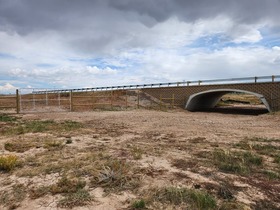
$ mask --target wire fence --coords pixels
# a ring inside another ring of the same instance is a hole
[[[150,109],[161,109],[174,108],[174,95],[169,98],[165,98],[161,97],[160,99],[155,98],[140,90],[122,90],[100,91],[72,92],[74,91],[66,92],[54,92],[50,89],[35,89],[21,89],[17,90],[15,95],[0,95],[0,109],[6,112],[15,111],[19,113],[53,112],[83,111],[100,110],[114,110],[137,109],[141,108]]]
[[[204,86],[223,83],[230,84],[236,84],[261,83],[272,83],[280,81],[280,76],[266,76],[262,77],[252,77],[196,81],[169,83],[146,84],[140,85],[118,86],[89,88],[73,89],[65,89],[61,90],[53,89],[45,89],[25,88],[16,90],[15,94],[0,94],[0,110],[9,111],[13,110],[18,113],[41,112],[52,112],[75,111],[86,111],[100,109],[110,110],[125,109],[139,108],[143,107],[147,109],[160,109],[173,108],[176,106],[182,106],[186,101],[186,90],[184,87],[194,88],[198,89]],[[279,110],[279,92],[274,96],[269,96],[274,110]],[[165,87],[181,87],[171,89]],[[156,90],[156,94],[151,93]]]

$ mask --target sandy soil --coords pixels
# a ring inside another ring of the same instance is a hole
[[[5,142],[20,138],[24,139],[37,137],[52,136],[62,140],[71,137],[73,143],[65,146],[71,151],[71,155],[67,153],[61,155],[78,156],[80,151],[87,149],[96,150],[104,150],[109,154],[117,158],[132,162],[134,166],[142,170],[142,177],[138,191],[127,190],[107,195],[102,187],[87,187],[93,199],[88,205],[81,207],[76,207],[72,209],[128,209],[134,199],[143,197],[143,192],[152,187],[175,186],[191,188],[197,188],[207,191],[215,197],[219,205],[225,200],[219,196],[219,186],[227,186],[234,197],[233,201],[241,205],[243,209],[257,209],[261,207],[265,209],[271,204],[276,208],[280,201],[280,183],[279,178],[271,180],[257,174],[244,175],[222,172],[209,163],[209,155],[215,149],[233,150],[237,149],[234,145],[247,139],[269,139],[274,146],[280,146],[280,115],[264,114],[256,116],[250,115],[192,112],[180,110],[166,111],[134,110],[130,111],[79,112],[55,113],[38,113],[21,115],[23,121],[42,120],[54,120],[59,123],[68,120],[80,122],[86,126],[82,129],[57,135],[51,132],[39,133],[27,133],[16,136],[10,135],[0,135],[0,154],[15,154],[23,159],[44,152],[44,148],[33,148],[22,153],[10,152],[4,149]],[[16,183],[25,184],[28,189],[41,185],[49,185],[56,182],[60,174],[54,173],[30,177],[18,175],[24,167],[5,173],[0,173],[1,191],[10,189]],[[31,199],[27,191],[27,196],[14,208],[21,209],[59,209],[56,202],[61,198],[60,194],[48,194],[36,199]],[[275,167],[272,158],[263,153],[264,165],[270,169],[274,169],[279,175],[279,168]],[[139,148],[141,153],[139,158],[135,158],[131,148]],[[189,166],[175,165],[176,160],[185,160]],[[2,209],[11,208],[5,204],[0,207]],[[2,122],[1,127],[9,126]],[[156,208],[151,205],[149,208]]]

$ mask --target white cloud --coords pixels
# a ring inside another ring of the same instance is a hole
[[[251,43],[255,43],[261,41],[263,38],[259,30],[257,29],[261,27],[243,26],[239,26],[234,29],[233,28],[232,34],[233,42],[238,43],[245,43],[243,42]]]
[[[6,83],[6,84],[2,86],[0,84],[0,93],[6,93],[4,94],[11,93],[15,94],[15,92],[17,88],[18,87],[16,87],[9,83]]]
[[[113,69],[112,69],[109,67],[107,67],[103,69],[99,68],[96,66],[86,66],[86,69],[89,74],[100,75],[109,75],[116,74],[117,72],[117,70]]]

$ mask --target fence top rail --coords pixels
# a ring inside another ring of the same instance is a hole
[[[274,75],[270,76],[257,76],[253,77],[231,78],[223,79],[201,80],[185,81],[175,82],[155,83],[136,85],[111,86],[98,87],[88,88],[84,88],[64,89],[42,90],[42,88],[36,90],[36,88],[29,88],[33,90],[32,93],[38,94],[47,93],[59,93],[76,92],[97,91],[104,91],[121,90],[121,89],[125,90],[134,89],[151,88],[160,87],[179,86],[200,85],[221,84],[226,84],[232,82],[242,82],[246,81],[248,83],[269,82],[273,82],[280,81],[280,75]]]

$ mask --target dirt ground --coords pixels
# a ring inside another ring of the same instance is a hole
[[[132,110],[128,111],[71,112],[22,114],[14,121],[0,122],[0,156],[15,155],[18,159],[17,164],[10,170],[0,172],[0,209],[7,209],[140,209],[280,209],[280,114],[272,114],[250,115],[234,114],[191,112],[180,110],[165,111],[143,110]],[[179,202],[175,202],[173,198],[165,197],[171,188],[176,189],[188,189],[209,194],[215,201],[215,206],[204,206],[196,200],[191,205],[182,198]],[[74,198],[69,195],[70,191],[61,190],[59,183],[63,177],[73,181],[80,180],[86,183],[81,188],[87,193]],[[42,121],[48,123],[40,130],[28,129],[25,123]],[[253,155],[261,161],[247,162],[246,158]],[[66,129],[60,126],[65,122],[73,124]],[[22,143],[21,148],[15,148],[14,142]],[[17,126],[22,126],[20,131]]]

